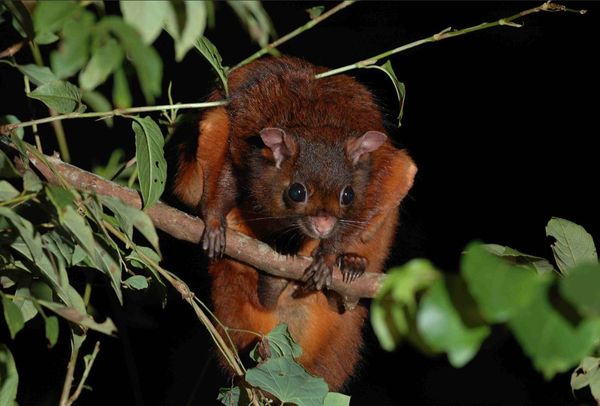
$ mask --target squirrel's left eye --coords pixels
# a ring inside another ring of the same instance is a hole
[[[346,186],[342,191],[340,195],[340,202],[341,206],[347,206],[353,202],[354,198],[354,192],[351,186]]]

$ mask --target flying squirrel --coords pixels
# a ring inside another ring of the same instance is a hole
[[[298,361],[312,374],[323,377],[332,391],[341,389],[353,374],[361,353],[362,329],[368,310],[362,302],[352,310],[346,310],[335,292],[329,290],[334,266],[338,266],[346,282],[353,282],[365,272],[381,272],[392,244],[399,216],[398,206],[411,188],[417,169],[407,152],[394,147],[386,133],[382,114],[366,87],[345,74],[316,79],[314,75],[328,70],[293,57],[271,57],[258,60],[231,72],[228,78],[229,104],[203,111],[196,133],[177,146],[178,159],[173,193],[203,219],[206,224],[201,246],[212,260],[208,269],[212,279],[211,296],[214,313],[223,324],[231,328],[230,335],[238,351],[247,351],[257,343],[258,336],[241,330],[265,334],[283,322],[304,351]],[[282,254],[313,256],[313,262],[306,270],[302,281],[292,281],[268,275],[244,263],[223,256],[227,227],[266,242]],[[209,100],[218,100],[226,97],[221,90],[214,90]]]

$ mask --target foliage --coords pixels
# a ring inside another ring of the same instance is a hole
[[[167,169],[164,153],[165,135],[153,117],[134,115],[159,110],[167,125],[174,125],[181,105],[132,107],[136,85],[149,105],[163,92],[163,58],[152,45],[164,30],[173,40],[175,60],[180,63],[194,47],[215,71],[226,94],[228,71],[217,49],[203,34],[216,21],[213,1],[119,1],[120,15],[108,13],[103,2],[73,1],[39,1],[34,7],[17,0],[0,3],[0,23],[11,23],[30,52],[0,59],[23,75],[27,95],[34,103],[42,102],[49,110],[49,117],[13,127],[0,140],[0,298],[7,331],[13,341],[34,320],[42,321],[48,347],[54,347],[67,330],[72,350],[60,404],[73,404],[84,385],[99,348],[84,356],[84,371],[74,392],[70,391],[74,368],[90,330],[112,337],[118,332],[110,317],[99,323],[93,316],[89,279],[79,277],[93,272],[101,276],[121,304],[124,291],[150,289],[159,293],[158,301],[164,302],[166,281],[181,292],[185,283],[159,266],[161,255],[158,236],[147,213],[112,197],[79,192],[62,179],[59,186],[42,181],[29,160],[45,161],[45,157],[23,138],[34,139],[23,128],[53,122],[64,160],[68,160],[68,147],[60,134],[60,119],[99,117],[110,126],[115,116],[131,122],[137,153],[126,164],[123,152],[116,149],[106,165],[94,170],[102,176],[139,188],[144,210],[156,203],[164,191]],[[445,277],[426,260],[415,260],[391,271],[372,308],[372,322],[383,348],[392,351],[404,336],[427,353],[446,353],[453,366],[460,367],[473,358],[490,331],[490,325],[502,323],[511,330],[533,363],[547,378],[577,366],[571,383],[574,389],[589,385],[594,396],[600,398],[598,359],[589,356],[597,349],[600,330],[600,303],[593,287],[599,283],[600,271],[593,239],[581,227],[562,219],[551,219],[546,232],[557,240],[552,247],[558,271],[547,260],[495,245],[470,244],[463,258],[460,277]],[[309,375],[296,360],[302,352],[283,324],[262,338],[252,356],[257,365],[243,371],[239,386],[222,390],[218,398],[223,404],[269,403],[271,397],[299,405],[348,405],[348,396],[329,392],[323,379]],[[357,68],[378,68],[392,80],[399,102],[399,123],[403,113],[405,90],[388,60],[377,66],[378,61],[414,46],[514,21],[515,16],[494,23],[441,33],[322,75],[329,75]],[[227,2],[262,49],[235,68],[275,49],[282,41],[269,44],[274,34],[272,23],[259,2]],[[14,404],[18,398],[18,370],[8,345],[0,343],[0,404]],[[353,2],[348,0],[323,13],[323,6],[309,9],[310,21],[284,38],[291,39]],[[549,296],[555,286],[563,301],[576,309],[580,318],[573,322]],[[2,116],[0,123],[21,123],[16,116]],[[214,338],[217,333],[214,326],[200,317]],[[49,60],[44,62],[40,46],[44,47]]]

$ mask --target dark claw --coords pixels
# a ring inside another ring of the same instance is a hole
[[[368,263],[367,258],[354,254],[341,254],[338,258],[338,265],[341,271],[344,282],[349,283],[353,282],[363,275],[367,267]]]
[[[212,260],[218,259],[222,257],[225,249],[225,241],[226,230],[225,226],[220,224],[216,226],[212,225],[209,227],[207,223],[204,233],[202,241],[202,247],[205,251],[208,257]]]
[[[328,264],[328,258],[322,255],[316,255],[311,264],[306,270],[301,280],[301,281],[305,282],[305,289],[310,290],[321,290],[324,288],[330,288],[332,281],[332,266]]]

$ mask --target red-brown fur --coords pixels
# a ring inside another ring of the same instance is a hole
[[[329,192],[328,187],[337,187],[328,165],[343,165],[342,155],[344,144],[368,131],[385,132],[382,117],[369,92],[351,77],[341,75],[315,80],[314,75],[322,70],[296,58],[263,59],[232,72],[229,77],[230,104],[206,112],[201,119],[197,138],[181,145],[174,192],[182,201],[202,214],[208,226],[216,227],[220,216],[227,216],[227,226],[255,238],[266,239],[289,223],[288,219],[257,220],[263,215],[278,216],[289,212],[279,193],[298,172],[316,173],[318,182],[310,185],[311,201],[303,210],[310,215],[319,210],[361,221],[363,225],[339,232],[331,244],[332,259],[345,252],[367,258],[366,272],[381,272],[390,247],[398,220],[398,206],[412,185],[416,167],[405,151],[394,148],[389,140],[363,159],[363,170],[354,169],[352,183],[357,189],[356,203],[350,209],[340,209],[336,190]],[[367,311],[363,304],[350,311],[343,311],[333,294],[327,291],[303,292],[301,283],[288,283],[275,298],[274,305],[264,305],[259,296],[259,271],[227,257],[208,266],[212,279],[212,298],[215,314],[226,326],[265,334],[279,323],[287,323],[293,336],[304,349],[300,361],[311,373],[324,377],[332,390],[340,389],[352,374],[359,359],[362,342],[361,331]],[[263,129],[271,127],[283,128],[295,134],[298,148],[312,148],[320,154],[308,160],[287,159],[278,170],[272,163],[273,152],[248,141]],[[250,348],[256,341],[255,334],[233,333],[234,344],[241,350]],[[325,243],[305,237],[294,253],[309,255]],[[246,196],[236,203],[235,197]],[[217,92],[211,98],[223,97]]]

